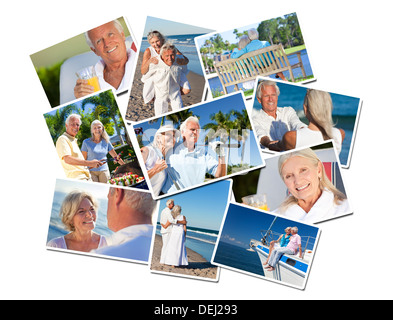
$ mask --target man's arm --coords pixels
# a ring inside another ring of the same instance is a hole
[[[222,177],[226,175],[226,168],[225,157],[223,156],[219,156],[218,159],[218,166],[215,174],[215,178],[217,178]]]
[[[64,162],[70,165],[74,165],[85,166],[93,168],[97,168],[103,165],[105,163],[99,160],[87,160],[76,158],[72,156],[68,155],[67,155],[63,157]]]

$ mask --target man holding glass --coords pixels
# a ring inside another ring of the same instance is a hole
[[[88,31],[85,34],[86,41],[92,51],[101,58],[94,67],[99,83],[101,89],[109,89],[113,88],[116,92],[124,89],[128,89],[130,83],[135,56],[135,51],[126,48],[126,40],[123,29],[119,21],[115,20]],[[78,79],[74,88],[74,96],[78,98],[94,93],[94,87],[88,84],[86,80]]]

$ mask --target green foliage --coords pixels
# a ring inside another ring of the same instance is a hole
[[[36,68],[36,71],[43,87],[51,106],[54,107],[58,106],[60,103],[60,92],[59,88],[60,70],[63,61],[49,67],[44,67]]]
[[[303,45],[304,42],[297,17],[295,13],[291,13],[293,14],[285,15],[283,19],[282,17],[269,20],[261,22],[256,30],[259,32],[259,40],[263,40],[268,41],[272,44],[282,43],[285,48],[289,48],[295,46]]]
[[[261,22],[257,28],[259,35],[259,40],[265,41],[269,41],[270,44],[275,44],[282,43],[285,49],[295,46],[299,46],[304,44],[304,42],[297,17],[295,13],[292,13],[281,17]],[[231,44],[227,41],[224,40],[220,34],[215,34],[215,35],[206,40],[200,50],[202,57],[206,57],[207,60],[203,62],[205,67],[209,62],[208,56],[214,54],[220,54],[226,51],[230,51],[237,47],[237,43]],[[232,30],[237,39],[244,35],[248,34],[247,30],[241,33],[236,29]]]
[[[91,137],[91,123],[97,119],[102,122],[109,136],[112,136],[115,132],[120,138],[122,129],[125,133],[125,126],[120,113],[113,93],[109,90],[83,100],[82,105],[82,110],[73,104],[57,109],[55,113],[47,114],[44,115],[45,119],[53,141],[55,144],[57,140],[65,131],[65,121],[68,116],[73,113],[80,114],[82,123],[79,131],[76,137],[80,148],[84,139]],[[87,105],[93,105],[92,112],[88,112],[85,110]],[[122,145],[125,142],[121,139]]]

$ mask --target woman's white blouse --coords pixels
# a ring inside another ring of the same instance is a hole
[[[280,213],[287,218],[294,219],[302,221],[309,223],[314,223],[338,217],[347,214],[351,213],[351,210],[348,199],[342,200],[339,204],[335,204],[334,199],[334,195],[330,190],[325,189],[322,193],[320,197],[308,213],[303,210],[299,205],[295,204],[288,207],[283,213],[279,208],[274,212]]]

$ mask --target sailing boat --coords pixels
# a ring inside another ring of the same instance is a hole
[[[312,250],[308,249],[307,246],[312,246],[310,240],[314,239],[313,243],[315,242],[315,238],[311,237],[302,237],[302,243],[303,252],[302,257],[295,255],[283,255],[273,271],[264,271],[265,277],[274,280],[290,284],[296,286],[303,287],[305,284],[306,277],[312,258]],[[264,267],[263,263],[266,261],[269,254],[269,245],[272,240],[276,240],[281,234],[275,232],[271,230],[277,218],[275,217],[268,230],[261,230],[262,237],[261,240],[250,239],[250,249],[246,249],[255,251],[258,255],[261,262],[261,267]],[[303,246],[304,241],[307,243]]]

